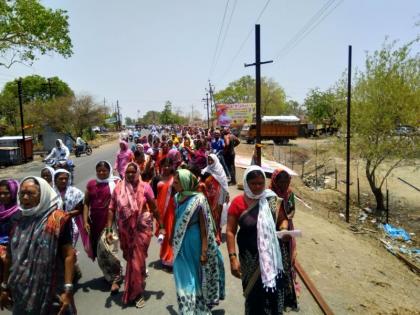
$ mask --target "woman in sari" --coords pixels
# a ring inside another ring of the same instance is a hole
[[[283,314],[284,306],[283,271],[286,267],[280,244],[276,234],[276,222],[275,218],[278,198],[274,192],[265,188],[265,174],[259,166],[251,166],[244,172],[244,194],[234,198],[228,211],[227,234],[227,243],[232,275],[241,279],[245,298],[245,314],[259,314],[272,315]],[[236,252],[235,237],[236,233],[239,250],[239,261]],[[238,224],[240,228],[237,235]]]
[[[189,170],[179,169],[176,174],[173,184],[174,189],[178,192],[175,197],[176,203],[176,217],[174,233],[172,239],[174,255],[174,262],[173,269],[180,315],[206,315],[211,314],[210,308],[218,303],[220,299],[224,299],[224,275],[223,264],[220,264],[220,252],[216,243],[211,213],[205,195],[196,191],[198,180]]]
[[[45,166],[41,171],[41,177],[49,183],[51,187],[54,187],[54,181],[53,179],[55,171],[52,167],[48,166]]]
[[[205,192],[213,217],[215,223],[216,229],[216,240],[220,246],[221,240],[221,218],[222,208],[224,203],[229,201],[228,182],[225,172],[218,158],[215,154],[210,154],[207,159],[208,161],[208,166],[201,171],[205,178],[204,182],[206,187]]]
[[[60,198],[50,185],[44,179],[37,177],[27,177],[22,181],[19,191],[19,210],[14,219],[10,242],[11,265],[7,283],[10,288],[3,288],[1,299],[2,308],[12,301],[12,311],[14,315],[41,315],[64,314],[67,310],[72,314],[76,311],[73,298],[73,277],[75,256],[71,241],[68,222],[69,218],[68,214],[58,209],[61,203]],[[57,270],[64,261],[64,292],[60,295],[61,305],[59,310],[53,308],[53,299],[60,288],[56,287]]]
[[[192,154],[190,162],[190,164],[194,165],[200,168],[201,169],[205,168],[207,166],[206,147],[202,140],[196,140],[195,143],[195,149]]]
[[[149,246],[152,234],[152,215],[148,210],[152,211],[159,223],[160,228],[159,233],[165,235],[164,225],[157,210],[153,192],[149,184],[142,181],[140,175],[140,170],[136,163],[130,162],[126,168],[124,179],[118,183],[113,193],[109,207],[107,229],[106,227],[108,244],[113,242],[112,225],[115,217],[117,222],[120,244],[124,258],[127,262],[125,278],[124,293],[121,301],[126,305],[134,301],[137,308],[142,308],[146,304],[143,295],[145,288],[147,250]]]
[[[172,235],[175,221],[175,210],[174,191],[172,186],[175,173],[175,169],[171,159],[168,158],[162,161],[161,168],[162,173],[157,184],[157,207],[164,224],[167,235]],[[173,265],[173,249],[169,242],[169,237],[165,237],[161,243],[160,254],[160,259],[163,266],[171,270]],[[156,231],[156,237],[158,237],[158,228]]]
[[[7,288],[7,281],[9,274],[10,263],[10,259],[8,258],[7,251],[10,241],[9,237],[12,223],[11,222],[13,216],[18,210],[17,200],[17,196],[19,184],[16,180],[9,179],[0,181],[0,282],[2,283],[2,292],[3,290],[3,286]]]
[[[293,219],[295,211],[295,201],[294,194],[290,187],[291,177],[288,172],[280,168],[274,171],[271,177],[271,184],[270,188],[283,200],[279,206],[278,219],[280,230],[294,230]],[[296,251],[296,239],[291,237],[284,237],[281,242],[281,245],[283,245],[289,268],[287,271],[285,268],[285,292],[286,300],[293,300],[300,295],[300,286],[297,280],[295,269],[295,264],[297,252]],[[292,304],[293,307],[294,302]]]
[[[84,229],[80,231],[87,255],[94,261],[98,257],[98,262],[101,269],[104,274],[106,280],[112,283],[111,288],[112,293],[118,292],[122,278],[122,267],[120,262],[113,255],[104,255],[98,256],[98,246],[102,233],[107,225],[109,203],[110,203],[112,193],[120,178],[112,176],[112,168],[110,163],[106,161],[101,161],[96,164],[96,179],[93,179],[88,182],[85,194],[83,213],[83,219]]]
[[[114,167],[114,168],[118,173],[121,178],[123,177],[125,169],[128,163],[132,161],[134,157],[134,156],[133,152],[129,149],[128,144],[127,142],[122,140],[121,142],[120,140],[120,151],[118,152]]]
[[[72,229],[71,227],[72,246],[75,248],[79,235],[79,230],[83,230],[83,221],[82,216],[84,195],[82,191],[75,187],[70,185],[71,173],[64,169],[57,169],[54,174],[55,190],[61,199],[63,205],[62,209],[70,216]],[[75,281],[78,281],[82,276],[80,268],[76,260],[75,269]]]

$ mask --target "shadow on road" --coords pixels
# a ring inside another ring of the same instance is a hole
[[[104,277],[99,277],[101,278],[95,278],[90,280],[83,283],[79,283],[76,290],[80,289],[84,292],[88,292],[92,290],[104,292],[108,292],[110,290],[110,286],[107,282]]]

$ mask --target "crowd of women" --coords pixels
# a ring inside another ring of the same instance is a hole
[[[277,230],[293,230],[294,196],[290,189],[290,176],[286,171],[278,170],[271,177],[271,189],[267,189],[265,173],[257,166],[249,166],[243,177],[244,193],[230,200],[228,185],[236,183],[234,164],[234,147],[240,143],[228,130],[211,130],[207,133],[200,129],[185,128],[176,133],[141,137],[130,147],[126,139],[122,138],[114,167],[107,161],[99,161],[96,165],[96,177],[89,181],[84,192],[73,186],[69,172],[61,169],[55,170],[47,167],[41,171],[40,177],[32,176],[24,178],[20,183],[12,179],[0,181],[0,278],[1,284],[0,307],[10,308],[14,314],[58,314],[77,313],[73,297],[73,285],[82,276],[83,266],[79,266],[75,246],[80,238],[87,256],[97,262],[110,286],[111,295],[117,293],[124,282],[122,301],[124,305],[134,304],[139,309],[145,305],[144,295],[147,275],[146,260],[151,239],[155,234],[160,244],[161,267],[174,274],[179,314],[211,314],[211,309],[225,298],[225,275],[223,259],[219,246],[223,243],[221,221],[223,206],[229,203],[226,231],[226,241],[232,275],[242,280],[246,314],[280,314],[288,307],[296,309],[299,290],[294,271],[296,248],[295,240],[289,237],[277,238]],[[119,250],[125,262],[124,269],[120,260]]]

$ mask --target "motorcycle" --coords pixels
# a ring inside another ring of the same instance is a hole
[[[71,184],[73,184],[74,180],[74,170],[75,166],[72,160],[68,160],[64,159],[58,160],[53,159],[49,159],[47,160],[43,160],[43,163],[44,161],[46,165],[51,167],[55,170],[60,169],[65,169],[70,172],[71,176]]]
[[[90,156],[92,153],[92,148],[87,144],[89,143],[85,143],[84,147],[83,148],[83,149],[78,148],[80,147],[76,147],[75,154],[76,157],[80,157],[82,153],[83,154],[87,154],[85,155]]]

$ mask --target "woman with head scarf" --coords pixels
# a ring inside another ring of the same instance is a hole
[[[201,169],[205,168],[207,165],[206,149],[205,144],[201,141],[203,140],[197,140],[195,143],[195,149],[192,153],[190,163],[200,168]]]
[[[51,187],[54,187],[54,181],[53,179],[55,170],[51,167],[49,166],[45,166],[41,171],[41,177],[49,183]]]
[[[61,203],[58,195],[44,179],[37,177],[26,177],[20,185],[18,206],[19,210],[13,224],[13,237],[10,241],[11,267],[7,283],[10,288],[10,293],[6,288],[2,290],[2,301],[8,301],[6,295],[10,294],[12,306],[13,314],[33,314],[46,315],[55,314],[59,312],[63,314],[71,309],[75,312],[75,307],[73,297],[73,277],[75,256],[71,241],[68,222],[70,217],[66,212],[58,209]],[[60,310],[54,310],[52,303],[57,291],[63,289],[56,287],[57,270],[64,261],[64,292],[60,295],[61,305]],[[62,260],[58,259],[61,254]]]
[[[294,230],[293,219],[295,211],[295,201],[294,194],[290,188],[291,176],[288,172],[280,168],[274,171],[271,177],[271,185],[270,187],[282,200],[278,210],[278,219],[280,230]],[[284,260],[288,261],[284,264],[285,278],[285,303],[290,301],[291,307],[296,306],[296,296],[300,296],[300,286],[297,280],[296,273],[294,268],[297,254],[296,249],[296,239],[289,237],[283,237],[281,242],[282,248],[284,251]]]
[[[168,151],[167,157],[173,162],[173,166],[175,170],[181,165],[182,161],[182,159],[180,151],[177,149],[172,149]]]
[[[208,163],[207,167],[202,170],[202,173],[204,177],[204,182],[206,187],[205,192],[212,213],[216,228],[216,238],[219,245],[221,242],[221,215],[223,204],[229,200],[228,181],[224,170],[218,158],[215,154],[210,154],[207,159]]]
[[[245,298],[245,314],[264,314],[271,315],[283,314],[284,306],[284,290],[282,281],[283,273],[283,264],[281,246],[276,234],[278,227],[276,223],[277,195],[272,191],[265,188],[266,177],[262,169],[258,166],[252,166],[247,168],[244,174],[244,194],[234,198],[228,210],[227,231],[227,245],[230,261],[232,275],[241,279]],[[239,260],[236,252],[235,237],[239,248]],[[237,234],[238,224],[240,228]]]
[[[173,270],[175,281],[179,310],[179,314],[211,314],[210,308],[218,303],[220,299],[224,299],[224,271],[223,266],[220,262],[220,252],[216,242],[213,222],[208,203],[204,195],[196,191],[198,180],[188,169],[178,169],[172,185],[177,192],[175,196],[176,208],[175,228],[172,239],[174,258]]]
[[[118,152],[114,167],[114,168],[118,173],[121,178],[123,177],[125,169],[128,163],[132,161],[134,157],[134,156],[133,152],[129,149],[128,144],[126,141],[121,140],[120,143],[120,151]]]
[[[172,186],[175,173],[174,164],[170,158],[165,158],[161,164],[161,174],[158,178],[156,188],[157,194],[157,206],[164,224],[167,235],[172,235],[175,219],[175,203],[174,199],[175,191]],[[163,266],[169,269],[172,269],[173,263],[173,250],[169,241],[169,237],[165,237],[161,243],[160,254],[160,259]],[[158,233],[158,229],[156,229],[156,237],[159,237]]]
[[[98,250],[98,246],[102,233],[106,227],[108,215],[108,209],[113,191],[120,179],[112,175],[113,171],[110,163],[106,161],[99,161],[96,165],[96,179],[91,179],[87,184],[85,195],[83,213],[83,221],[84,229],[80,231],[87,255],[93,260],[98,259],[98,263],[107,281],[111,283],[111,292],[118,292],[122,278],[122,267],[118,259],[112,255],[108,255],[104,254],[99,256]]]
[[[0,181],[0,271],[2,272],[0,275],[0,283],[6,283],[8,278],[10,265],[10,260],[7,255],[7,251],[9,244],[9,237],[11,230],[12,223],[11,222],[12,217],[18,210],[17,199],[17,195],[19,184],[16,180],[9,179]]]
[[[165,234],[164,226],[156,207],[156,203],[153,192],[149,184],[142,181],[140,175],[140,170],[136,163],[130,162],[126,167],[124,179],[118,183],[114,190],[109,207],[108,221],[106,230],[108,243],[112,243],[113,239],[113,232],[112,225],[115,217],[118,228],[118,233],[123,256],[127,263],[126,269],[124,291],[122,299],[125,305],[135,301],[136,308],[142,308],[146,304],[143,295],[145,287],[147,250],[149,246],[152,234],[152,221],[153,217],[149,210],[152,211],[159,224],[160,229],[159,234]]]

